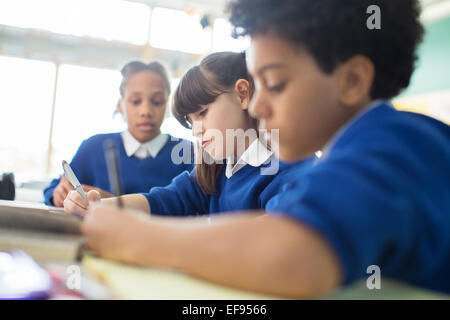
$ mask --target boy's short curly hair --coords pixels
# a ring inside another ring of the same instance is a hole
[[[343,62],[355,55],[361,54],[367,57],[374,63],[376,75],[370,94],[372,99],[390,99],[399,94],[401,90],[408,86],[414,67],[417,46],[422,41],[424,30],[419,20],[420,12],[420,6],[417,0],[257,0],[235,0],[228,6],[231,13],[230,21],[235,26],[234,31],[235,36],[273,33],[306,49],[315,59],[322,70],[326,73],[331,73],[339,63]],[[367,8],[372,5],[376,5],[380,8],[381,16],[381,29],[370,30],[366,23],[371,14],[367,13]]]

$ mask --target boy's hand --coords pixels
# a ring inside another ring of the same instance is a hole
[[[92,190],[86,193],[88,201],[84,200],[82,196],[75,190],[71,190],[68,194],[66,198],[63,203],[65,212],[71,214],[76,213],[84,215],[87,213],[87,210],[90,203],[98,201],[101,199],[101,194],[96,190]]]
[[[56,187],[53,194],[53,204],[58,207],[63,207],[63,203],[67,196],[70,191],[74,190],[74,188],[70,182],[66,177],[62,176],[61,175],[59,184]]]
[[[148,217],[140,212],[127,209],[120,209],[115,206],[97,202],[97,203],[89,207],[88,213],[83,220],[81,227],[87,246],[98,253],[101,257],[131,263],[142,264],[144,261],[144,253],[150,249],[148,241],[144,241],[150,230]]]

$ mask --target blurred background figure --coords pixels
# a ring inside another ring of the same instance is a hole
[[[71,167],[78,178],[85,192],[92,190],[97,190],[103,198],[112,197],[111,190],[103,148],[104,142],[108,139],[112,139],[118,147],[120,171],[123,177],[124,194],[144,192],[155,186],[164,186],[170,183],[173,178],[184,171],[191,171],[193,167],[191,160],[180,164],[175,164],[171,159],[173,149],[180,143],[187,145],[180,150],[191,150],[191,142],[181,139],[175,139],[168,134],[162,134],[160,129],[164,116],[170,91],[170,85],[166,70],[159,62],[152,62],[148,64],[138,61],[133,61],[126,64],[121,70],[122,80],[120,87],[120,98],[118,102],[116,111],[122,115],[127,125],[127,129],[119,133],[98,134],[83,141],[71,162]],[[62,176],[60,178],[52,180],[50,184],[44,191],[45,204],[61,207],[69,191],[75,189],[66,177]],[[90,116],[86,113],[85,118]]]

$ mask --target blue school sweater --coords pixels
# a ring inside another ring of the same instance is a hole
[[[83,141],[70,164],[80,183],[100,188],[109,192],[111,192],[103,146],[104,141],[109,138],[113,139],[118,147],[119,151],[120,172],[122,177],[123,190],[125,194],[144,192],[155,186],[164,186],[170,183],[173,178],[184,171],[191,171],[193,167],[192,162],[192,155],[187,163],[175,164],[171,159],[171,154],[173,149],[175,153],[180,149],[180,158],[184,155],[183,150],[191,150],[191,143],[185,140],[171,141],[171,135],[155,158],[151,157],[140,159],[134,156],[128,157],[126,153],[120,133],[111,133],[109,134],[99,134]],[[50,185],[44,189],[44,200],[46,204],[52,205],[52,199],[54,190],[60,181],[59,178],[51,181]]]
[[[195,176],[196,168],[189,173],[185,172],[174,178],[171,184],[165,187],[156,187],[151,189],[149,193],[144,194],[148,200],[152,214],[177,216],[215,214],[239,210],[264,209],[269,200],[280,192],[284,176],[297,167],[306,167],[312,164],[312,160],[308,159],[294,164],[279,163],[278,173],[274,175],[265,175],[261,174],[261,168],[268,167],[275,164],[268,164],[258,167],[254,167],[248,164],[235,173],[228,179],[225,174],[226,169],[224,165],[216,183],[216,193],[213,195],[206,195],[201,189],[196,180]]]
[[[379,265],[381,273],[381,287],[383,278],[391,278],[431,289],[450,293],[450,126],[424,115],[397,111],[389,104],[384,102],[358,117],[337,138],[328,153],[307,170],[290,174],[282,192],[268,204],[267,209],[294,218],[321,233],[335,251],[343,271],[344,285],[360,278],[366,279],[373,273],[367,270],[370,265]]]

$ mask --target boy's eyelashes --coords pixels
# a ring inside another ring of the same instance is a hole
[[[270,92],[274,93],[278,93],[282,91],[285,87],[287,82],[286,75],[281,75],[280,72],[268,71],[265,72],[265,73],[259,76],[255,79],[255,89],[259,90],[263,88]]]
[[[281,82],[281,83],[266,85],[267,90],[271,92],[279,93],[280,92],[284,89],[285,85],[285,82]]]

